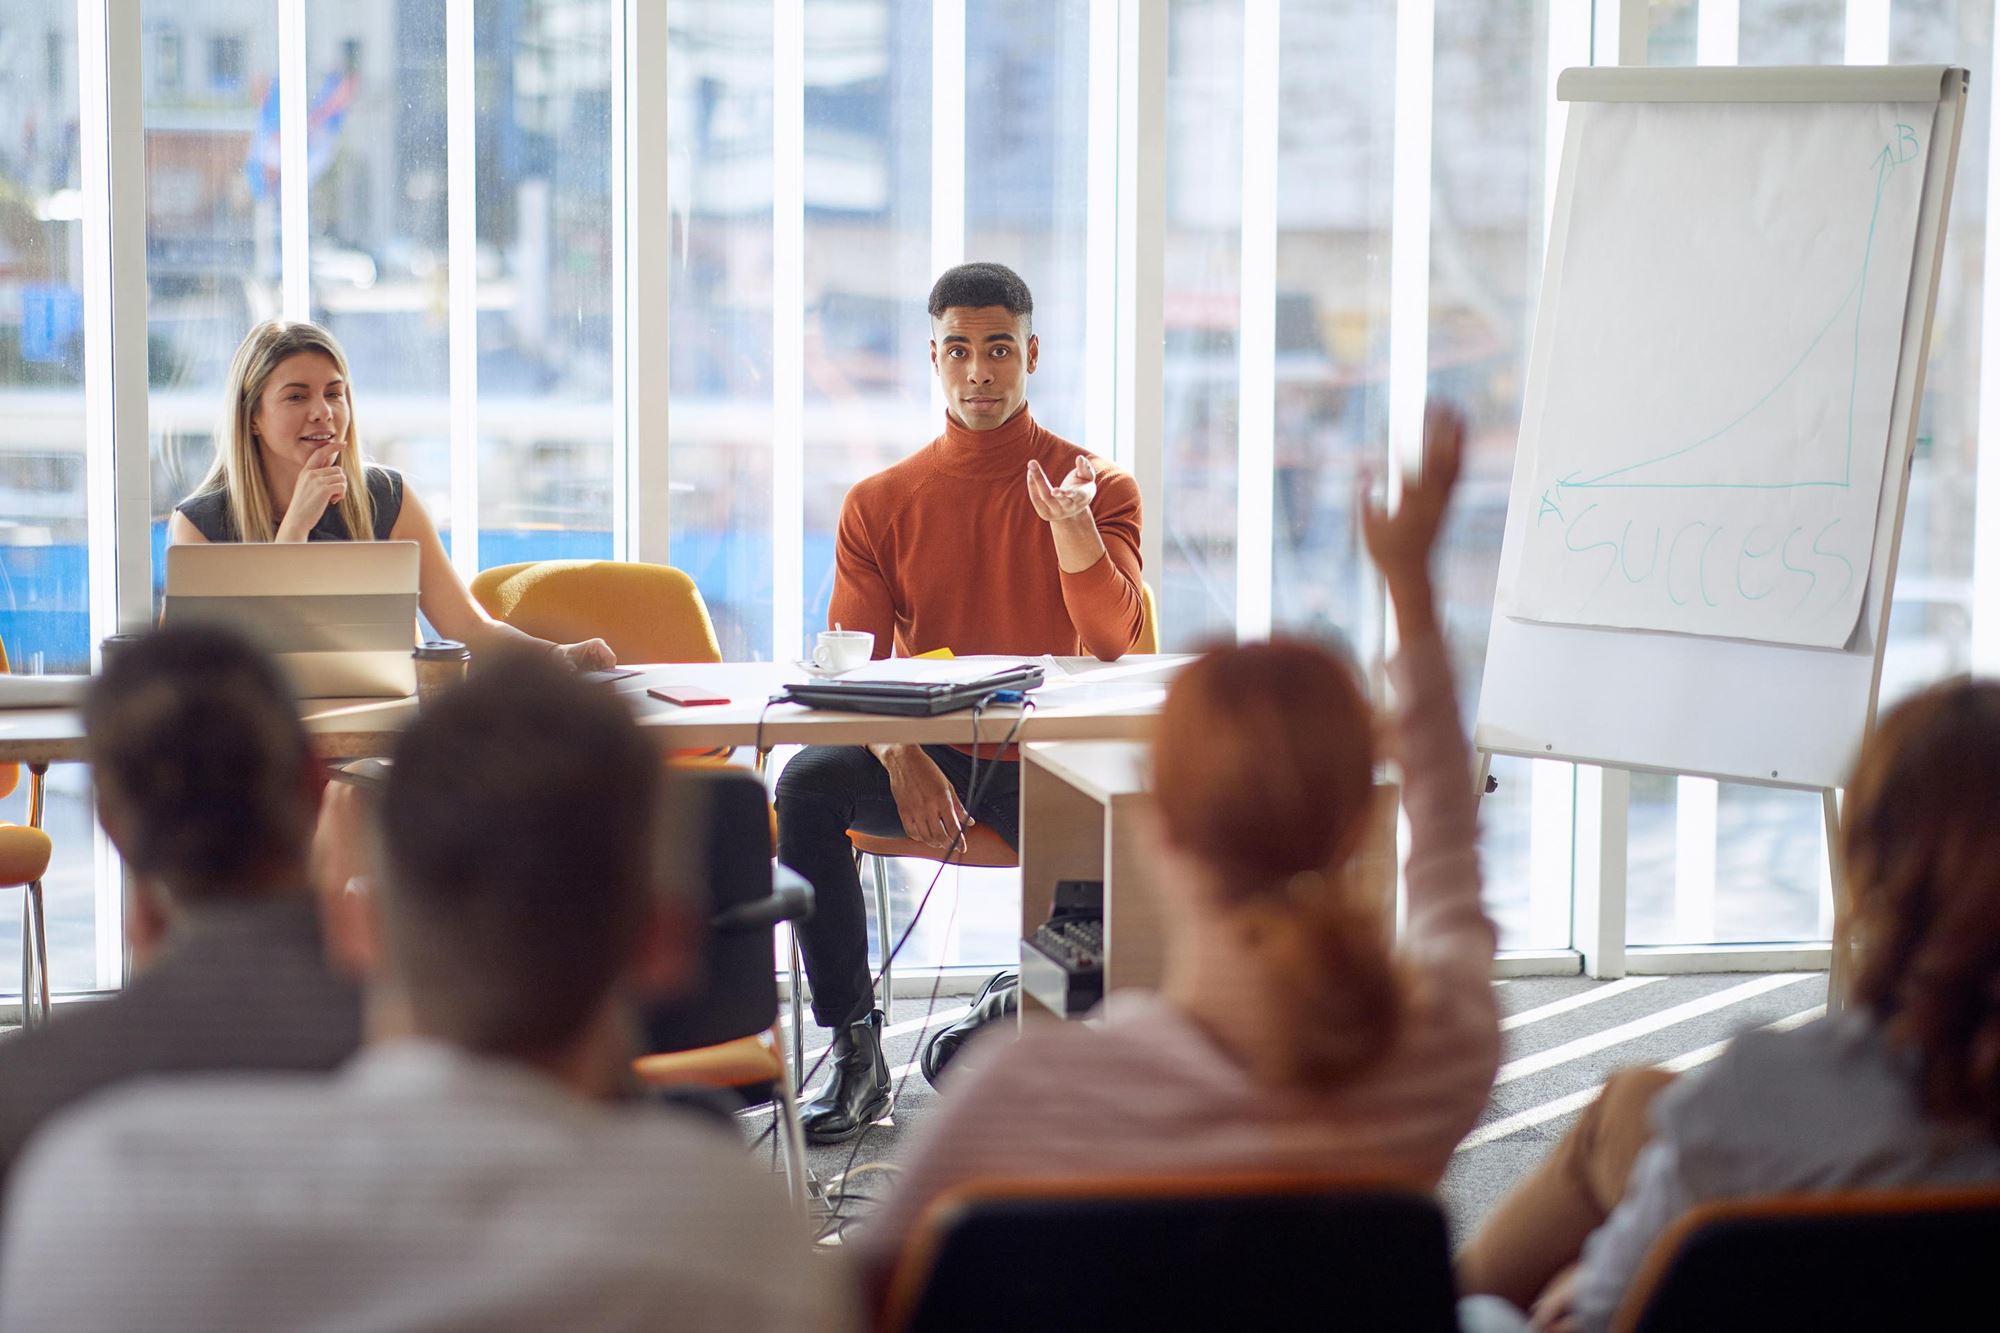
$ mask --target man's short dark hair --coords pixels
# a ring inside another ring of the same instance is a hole
[[[991,262],[974,262],[953,267],[938,278],[930,293],[927,312],[935,320],[950,308],[978,308],[999,306],[1032,325],[1033,300],[1029,287],[1019,275],[1004,265]]]
[[[309,748],[292,692],[271,661],[236,634],[216,627],[176,627],[151,632],[114,655],[86,696],[82,716],[97,795],[126,860],[137,873],[158,883],[181,905],[300,890],[316,813],[306,782]]]
[[[664,783],[663,766],[617,695],[581,681],[542,654],[519,650],[485,665],[423,712],[400,739],[381,805],[381,898],[390,969],[424,1031],[484,1054],[523,1058],[560,1051],[582,1033],[615,985],[639,940],[655,885],[654,831]]]

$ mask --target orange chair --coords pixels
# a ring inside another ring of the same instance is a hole
[[[880,1003],[886,1021],[893,1021],[893,997],[891,955],[894,945],[889,906],[887,859],[906,858],[938,862],[948,859],[944,850],[903,837],[881,837],[850,831],[848,836],[857,858],[871,857],[876,905],[876,917],[882,963],[880,971]],[[999,835],[983,825],[974,825],[968,832],[962,852],[948,857],[951,863],[962,867],[1018,869],[1018,857]],[[1142,581],[1142,625],[1132,651],[1136,654],[1156,654],[1159,650],[1157,602],[1150,584]],[[793,985],[795,995],[799,985],[795,960]]]
[[[27,825],[0,823],[0,888],[23,887],[21,994],[21,1023],[24,1029],[48,1018],[51,1006],[47,954],[47,923],[42,881],[52,856],[52,842],[41,826],[44,818],[46,764],[32,766]],[[19,782],[20,764],[0,765],[0,798],[12,794]],[[9,669],[4,644],[0,644],[0,673]]]
[[[1113,1328],[1278,1328],[1308,1322],[1313,1311],[1332,1328],[1448,1333],[1458,1327],[1446,1224],[1435,1200],[1419,1186],[1290,1172],[1188,1173],[976,1180],[942,1195],[919,1218],[891,1276],[882,1328],[905,1333],[975,1333],[1031,1327],[1056,1333]]]
[[[1783,1327],[1822,1330],[1967,1327],[1977,1322],[1976,1310],[1992,1307],[1990,1263],[2000,1248],[2000,1188],[1990,1187],[1839,1191],[1716,1201],[1689,1210],[1654,1245],[1611,1321],[1618,1333],[1727,1333]]]

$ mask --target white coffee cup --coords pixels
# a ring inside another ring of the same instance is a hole
[[[871,659],[874,645],[874,634],[866,631],[829,630],[818,634],[812,657],[813,666],[827,672],[843,672],[863,665]]]

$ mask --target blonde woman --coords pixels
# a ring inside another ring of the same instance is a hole
[[[232,358],[225,417],[211,470],[195,493],[177,507],[168,527],[172,542],[380,540],[415,541],[419,548],[419,606],[439,635],[464,642],[475,655],[511,646],[544,648],[579,670],[614,667],[616,658],[602,638],[557,646],[488,618],[453,568],[421,499],[407,492],[400,472],[365,462],[360,445],[347,359],[331,333],[313,323],[271,320],[253,327]],[[369,871],[364,800],[356,786],[333,782],[325,789],[313,851],[313,879],[322,889],[336,890]]]
[[[313,323],[271,320],[253,327],[231,360],[226,415],[213,464],[198,490],[176,508],[168,529],[172,542],[378,540],[415,541],[420,553],[419,603],[423,614],[440,635],[464,642],[475,653],[507,645],[544,646],[579,670],[615,666],[615,656],[602,638],[561,645],[547,644],[486,616],[453,568],[428,512],[397,471],[365,462],[356,425],[351,380],[344,352],[330,333]]]

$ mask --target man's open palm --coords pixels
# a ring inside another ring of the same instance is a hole
[[[1060,487],[1053,486],[1038,461],[1032,460],[1028,463],[1026,483],[1030,499],[1037,513],[1043,520],[1052,522],[1076,517],[1089,511],[1096,495],[1097,477],[1088,458],[1080,456]]]

